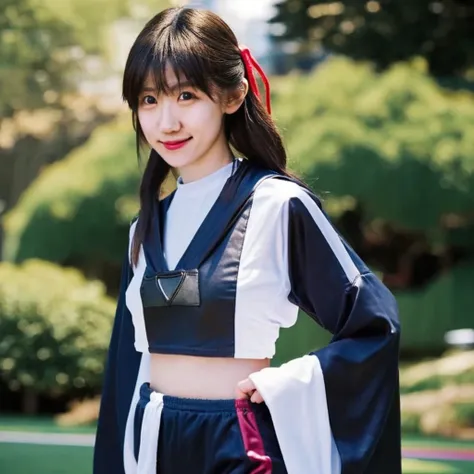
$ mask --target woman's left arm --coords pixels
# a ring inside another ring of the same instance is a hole
[[[290,474],[303,467],[291,464],[297,460],[290,452],[298,450],[301,458],[307,457],[306,468],[298,473],[339,474],[375,474],[383,471],[387,474],[401,474],[398,360],[400,332],[396,301],[391,293],[339,236],[321,209],[316,197],[303,190],[288,201],[288,258],[289,300],[309,315],[318,323],[334,335],[328,346],[275,368],[267,368],[248,377],[270,409],[284,457]]]

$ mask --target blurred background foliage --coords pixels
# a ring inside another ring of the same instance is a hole
[[[138,0],[134,2],[127,0],[0,0],[0,39],[1,43],[0,56],[0,117],[5,118],[14,115],[15,111],[43,107],[59,106],[63,93],[76,89],[75,77],[92,55],[98,55],[106,62],[110,60],[110,29],[117,20],[126,17],[131,18],[145,16],[152,7],[154,11],[167,7],[169,2],[164,1]]]
[[[474,158],[469,151],[474,148],[474,135],[469,132],[474,119],[474,98],[466,92],[446,92],[429,77],[419,64],[397,65],[379,75],[370,66],[358,64],[346,59],[334,58],[309,75],[280,78],[274,82],[274,113],[286,140],[291,159],[290,166],[306,179],[323,199],[326,207],[347,239],[366,260],[377,269],[393,289],[418,289],[473,254],[474,198]],[[80,268],[89,275],[108,281],[120,266],[129,220],[138,210],[136,198],[140,172],[135,159],[135,138],[127,118],[121,118],[97,128],[86,143],[43,172],[25,192],[17,206],[5,218],[5,258],[17,262],[36,257]]]
[[[123,117],[97,128],[85,144],[75,149],[63,159],[47,168],[25,192],[17,206],[5,218],[5,243],[4,250],[6,259],[19,262],[32,258],[39,258],[60,264],[77,267],[90,277],[98,278],[109,283],[109,288],[114,286],[127,247],[129,224],[138,209],[137,197],[139,178],[139,171],[135,154],[135,137],[128,119]]]
[[[75,0],[0,0],[0,10],[4,14],[0,16],[1,45],[0,60],[2,67],[0,71],[0,116],[5,117],[13,115],[16,110],[31,109],[54,104],[59,100],[61,93],[72,88],[73,73],[77,71],[81,61],[87,53],[99,53],[105,44],[103,36],[107,30],[106,26],[127,13],[127,0],[99,0],[99,4],[94,0],[79,1]],[[97,6],[101,8],[91,8]]]
[[[167,0],[0,0],[0,257],[15,263],[0,263],[0,410],[27,411],[63,411],[72,399],[81,399],[99,392],[115,302],[106,294],[116,295],[122,258],[127,245],[129,221],[137,208],[136,196],[140,171],[137,165],[131,121],[120,99],[120,77],[130,40],[152,14],[171,5]]]
[[[329,51],[359,60],[370,60],[379,70],[384,69],[397,62],[409,60],[415,57],[425,57],[430,74],[436,77],[461,78],[474,64],[474,33],[472,27],[474,19],[474,6],[470,0],[414,0],[409,2],[393,0],[370,0],[366,1],[352,0],[335,1],[319,0],[281,0],[276,2],[276,12],[269,22],[279,25],[284,25],[285,29],[275,31],[273,38],[276,42],[293,41],[296,54],[312,51],[314,44],[319,44]]]
[[[22,193],[33,181],[45,166],[63,158],[68,152],[84,143],[97,126],[114,118],[123,108],[119,101],[120,73],[131,37],[152,13],[169,6],[168,0],[0,0],[0,211],[13,207]],[[0,231],[0,247],[3,235]]]
[[[394,66],[382,74],[376,74],[369,65],[358,65],[348,59],[331,59],[318,68],[316,73],[282,81],[275,99],[276,116],[285,135],[292,166],[305,176],[320,193],[328,191],[328,198],[350,196],[364,204],[365,212],[374,218],[384,219],[409,229],[437,233],[444,224],[441,220],[448,215],[464,216],[472,211],[474,203],[474,157],[472,153],[474,142],[471,126],[474,121],[474,99],[469,93],[448,93],[423,71],[423,65],[402,64]]]
[[[397,296],[403,325],[402,359],[436,357],[429,365],[409,364],[402,372],[404,427],[409,431],[458,435],[474,427],[472,404],[467,403],[473,387],[474,362],[469,354],[461,360],[450,354],[438,360],[445,350],[445,331],[472,326],[474,264],[474,97],[472,91],[472,23],[473,8],[466,2],[376,2],[287,0],[279,3],[273,20],[275,53],[276,71],[282,68],[290,72],[272,78],[273,115],[287,145],[291,169],[304,178],[319,195],[338,230]],[[0,190],[1,244],[4,263],[0,263],[0,333],[9,335],[0,342],[0,388],[5,387],[0,406],[26,411],[63,411],[70,401],[98,394],[122,259],[127,246],[129,223],[138,210],[137,192],[142,167],[137,164],[134,134],[129,114],[110,91],[117,93],[123,64],[117,59],[118,39],[136,31],[152,13],[168,5],[167,1],[87,0],[0,0],[0,45]],[[281,333],[275,365],[328,342],[330,337],[303,314],[296,326]],[[93,421],[97,414],[97,400],[84,412],[84,405],[76,406],[78,420]],[[439,400],[431,418],[423,418],[420,407]],[[285,50],[283,66],[277,48]]]
[[[93,393],[100,389],[104,361],[109,340],[110,329],[116,302],[105,295],[105,287],[100,281],[86,280],[77,269],[65,269],[54,264],[38,260],[30,260],[19,266],[7,262],[0,264],[0,348],[0,369],[9,389],[23,395],[23,412],[36,413],[38,396],[44,394],[56,398],[66,394],[78,396],[83,393]]]

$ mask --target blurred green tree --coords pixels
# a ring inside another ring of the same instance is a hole
[[[72,46],[75,42],[73,31],[67,24],[57,21],[45,6],[34,6],[30,0],[0,0],[0,62],[2,66],[0,70],[0,117],[5,118],[13,115],[15,110],[38,108],[48,103],[48,91],[54,91],[63,90],[67,83],[65,71],[73,61],[68,57],[66,48]],[[50,92],[51,101],[55,98],[54,92]]]
[[[5,218],[5,259],[19,262],[32,258],[38,258],[78,268],[91,278],[97,278],[105,282],[110,291],[113,287],[127,244],[130,219],[138,212],[137,194],[139,179],[139,169],[137,165],[134,133],[128,119],[122,118],[97,128],[86,144],[77,148],[62,160],[49,166],[25,192],[16,206]]]
[[[446,330],[472,327],[472,282],[474,278],[474,156],[474,98],[471,93],[446,91],[428,74],[423,60],[392,66],[383,73],[376,73],[373,67],[344,58],[332,58],[308,75],[295,75],[273,79],[274,115],[284,134],[291,168],[317,192],[336,226],[361,256],[396,293],[402,320],[402,350],[404,354],[423,355],[443,352],[445,348],[443,337]],[[281,333],[276,362],[284,361],[329,342],[328,334],[318,328],[306,317],[301,317],[295,327]]]
[[[283,0],[276,3],[276,13],[270,22],[285,27],[273,35],[276,41],[297,41],[299,49],[308,49],[308,45],[321,45],[330,52],[340,53],[355,59],[370,60],[379,68],[383,69],[396,62],[419,56],[426,58],[431,74],[438,77],[461,75],[474,64],[474,4],[469,0],[420,0],[410,1],[384,0],[344,0],[340,1],[322,0]]]
[[[65,156],[73,148],[83,143],[98,124],[111,119],[117,112],[118,105],[111,106],[110,96],[114,93],[114,84],[119,84],[120,73],[116,68],[121,68],[128,41],[132,41],[134,33],[155,13],[169,6],[169,0],[0,0],[0,215],[14,206],[19,197],[44,166]],[[2,222],[0,219],[0,259],[2,258],[3,236]],[[115,96],[121,95],[118,87]]]
[[[150,10],[152,1],[146,0],[0,0],[0,118],[10,117],[17,110],[28,110],[44,107],[59,106],[61,94],[75,87],[74,75],[80,69],[82,61],[88,54],[106,54],[106,36],[110,25],[120,18],[135,18],[141,4]],[[155,12],[170,5],[167,0],[159,0],[152,3]]]
[[[425,71],[422,61],[394,66],[382,74],[377,74],[368,64],[359,64],[347,59],[339,58],[328,61],[310,75],[300,75],[274,82],[275,99],[274,108],[279,124],[284,131],[292,167],[304,175],[318,192],[328,192],[328,200],[335,199],[332,215],[341,214],[344,207],[353,207],[355,200],[363,203],[368,218],[384,220],[413,231],[427,232],[432,239],[447,238],[448,229],[468,228],[474,206],[474,136],[471,132],[474,122],[474,96],[467,92],[445,92]],[[462,242],[461,234],[449,237]],[[472,245],[466,237],[463,245]]]

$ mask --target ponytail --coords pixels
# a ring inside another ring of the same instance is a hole
[[[237,150],[254,163],[262,167],[287,175],[286,166],[287,158],[281,137],[271,117],[271,106],[270,85],[267,77],[260,65],[246,46],[240,45],[239,49],[244,67],[244,73],[249,85],[249,90],[244,102],[236,113],[226,116],[225,128],[229,143]],[[262,80],[265,90],[265,99],[266,111],[261,101],[260,94],[253,70],[255,67]]]
[[[259,166],[265,168],[287,175],[286,166],[287,158],[282,139],[273,121],[261,102],[250,89],[242,106],[233,114],[225,116],[225,128],[228,139],[232,147],[249,160]]]
[[[139,191],[140,199],[140,209],[131,248],[131,261],[135,266],[138,265],[140,247],[144,240],[150,226],[154,200],[158,199],[164,182],[168,176],[171,170],[170,165],[152,148],[143,175]],[[139,153],[139,148],[144,139],[144,137],[137,117],[134,113],[134,125],[136,132],[137,150]]]

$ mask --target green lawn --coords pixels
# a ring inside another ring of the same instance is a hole
[[[0,445],[0,460],[1,472],[16,474],[92,474],[92,447],[44,446],[5,443]],[[439,462],[414,460],[404,460],[403,474],[472,474],[474,470],[474,463],[464,462]]]
[[[0,472],[10,474],[92,474],[92,455],[93,451],[91,447],[80,447],[60,446],[0,443]],[[21,418],[0,416],[0,431],[16,431],[62,433],[81,433],[94,434],[94,426],[70,428],[58,426],[51,418]],[[474,474],[474,462],[429,461],[412,459],[404,459],[403,474]],[[404,447],[459,448],[474,447],[473,442],[449,440],[437,438],[407,437],[404,440]]]
[[[92,455],[93,451],[91,447],[79,447],[38,445],[16,444],[6,443],[0,445],[0,472],[8,474],[91,474],[92,470]]]
[[[465,448],[474,449],[474,441],[460,440],[455,440],[447,438],[435,437],[409,436],[404,436],[403,441],[403,445],[407,447],[411,447],[415,446],[421,448],[421,447],[426,448],[426,447],[433,448],[437,447],[446,449]],[[474,474],[474,468],[472,473]]]

